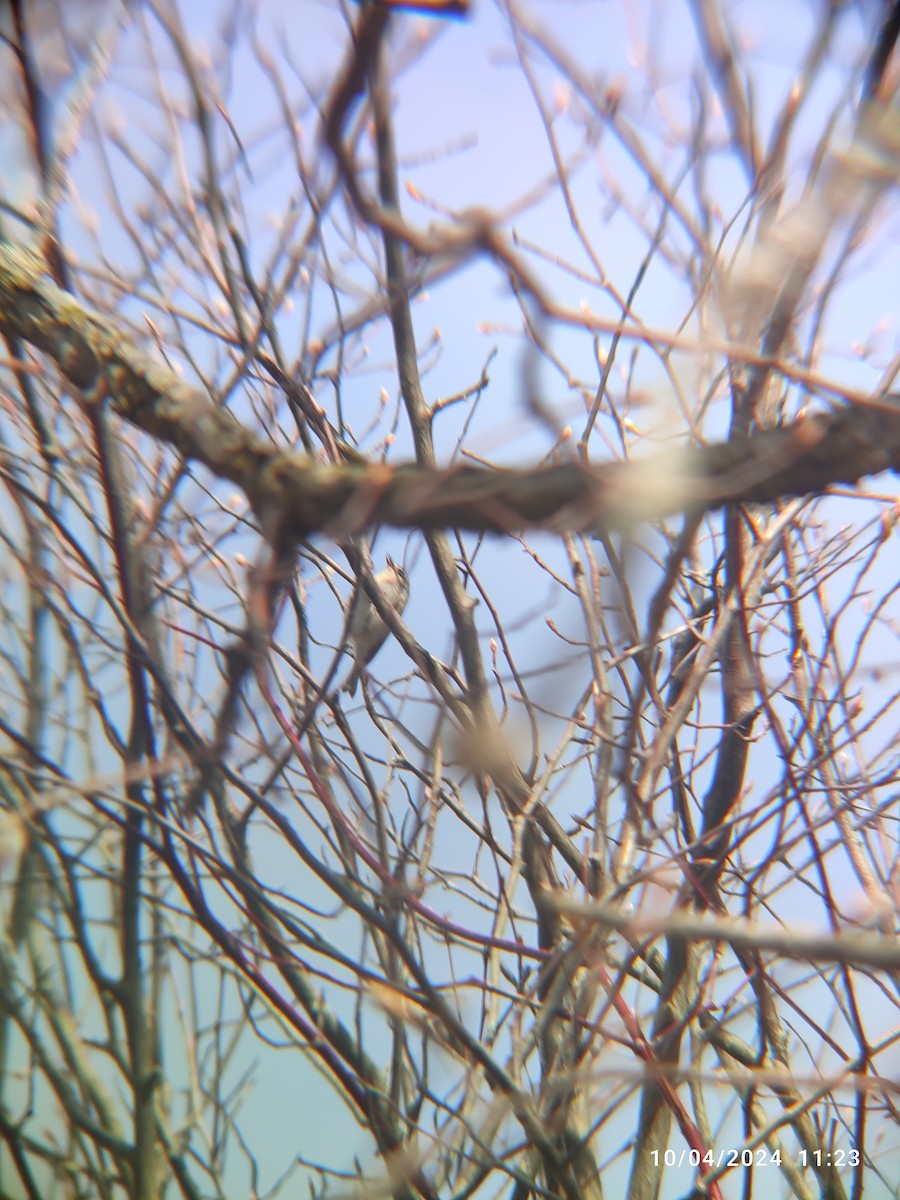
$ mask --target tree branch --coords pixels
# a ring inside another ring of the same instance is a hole
[[[589,468],[575,462],[536,467],[493,469],[469,465],[435,469],[410,464],[329,466],[258,437],[224,410],[124,339],[118,325],[83,306],[48,279],[43,261],[31,251],[0,245],[0,329],[49,354],[68,381],[86,395],[88,403],[108,402],[116,414],[243,489],[268,534],[300,538],[319,531],[334,536],[356,533],[374,524],[429,530],[450,527],[480,532],[506,533],[531,528],[562,532],[632,529],[637,521],[659,519],[677,512],[701,513],[729,503],[769,503],[781,498],[819,493],[835,483],[852,483],[864,476],[900,467],[900,403],[892,398],[809,416],[786,427],[705,446],[684,446],[629,464],[611,463]]]

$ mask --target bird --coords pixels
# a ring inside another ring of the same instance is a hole
[[[365,591],[360,587],[355,594],[348,623],[348,634],[355,663],[341,689],[353,696],[364,668],[375,656],[385,641],[389,631],[386,624]],[[405,569],[387,556],[385,568],[372,577],[386,603],[401,616],[405,608],[409,597],[409,579]]]

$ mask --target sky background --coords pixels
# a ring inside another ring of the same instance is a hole
[[[616,321],[661,216],[628,149],[590,117],[575,87],[543,59],[534,63],[533,91],[522,71],[504,5],[476,0],[469,21],[398,17],[394,29],[396,133],[407,220],[422,229],[477,207],[494,212],[559,306]],[[320,186],[334,170],[321,142],[317,111],[343,59],[355,8],[323,0],[262,0],[254,6],[183,5],[180,12],[193,53],[214,80],[229,119],[216,130],[222,190],[235,196],[253,264],[262,271],[281,245],[299,243],[308,216],[271,73],[277,72],[292,103],[298,147]],[[523,350],[521,310],[501,269],[480,260],[456,270],[417,293],[413,310],[429,402],[472,389],[489,363],[490,385],[478,401],[449,406],[438,418],[438,444],[447,462],[458,458],[459,444],[500,464],[540,461],[568,425],[579,435],[610,339],[561,323],[545,326],[548,353],[538,359]],[[69,169],[71,198],[64,211],[65,243],[86,269],[126,275],[140,268],[142,238],[111,212],[113,189],[127,217],[158,213],[161,240],[171,218],[159,189],[185,200],[201,159],[183,72],[154,19],[143,13],[122,39]],[[684,135],[698,100],[692,77],[702,66],[690,9],[677,1],[616,3],[612,0],[548,0],[517,8],[549,32],[588,79],[609,89],[693,220],[698,212]],[[724,337],[724,315],[706,303],[701,332],[686,271],[691,238],[670,214],[664,255],[652,256],[633,307],[647,327],[697,333],[698,349],[670,356],[620,354],[610,387],[627,401],[631,428],[623,432],[603,413],[589,445],[595,460],[654,450],[687,432],[682,409],[707,387],[714,368],[700,336]],[[406,458],[412,445],[398,402],[390,331],[383,320],[347,340],[351,362],[336,386],[336,351],[317,352],[335,328],[330,289],[315,281],[322,260],[302,258],[277,323],[284,346],[333,420],[341,416],[364,452]],[[352,1169],[354,1156],[376,1172],[368,1137],[349,1122],[342,1104],[296,1054],[236,1055],[231,1074],[246,1091],[241,1127],[262,1161],[261,1193],[283,1175],[295,1157]],[[874,388],[897,349],[897,211],[892,200],[874,237],[862,241],[829,300],[815,356],[816,370],[860,391]],[[755,110],[764,146],[815,34],[822,7],[811,0],[728,4],[727,10],[753,79]],[[831,113],[833,145],[845,145],[875,6],[849,5],[835,45],[804,98],[790,153],[786,212],[803,200],[808,164]],[[479,560],[490,595],[529,645],[535,673],[560,671],[553,687],[574,687],[580,652],[573,650],[571,674],[561,668],[560,642],[533,613],[547,613],[562,629],[577,613],[570,597],[524,584],[529,549],[512,539],[486,545]],[[231,360],[201,328],[205,311],[221,304],[198,259],[172,260],[160,273],[172,283],[163,298],[138,295],[120,306],[139,325],[147,312],[176,324],[195,358],[177,361],[187,377],[227,378]],[[748,178],[727,146],[721,112],[712,111],[711,126],[720,130],[721,153],[709,155],[703,183],[716,211],[724,259],[750,265],[753,248],[745,238]],[[338,196],[326,247],[345,283],[344,317],[365,308],[381,260],[377,240],[360,229]],[[440,616],[418,539],[382,534],[374,552],[404,559],[414,578],[407,623],[441,654]],[[24,208],[34,179],[9,104],[0,131],[0,161],[14,165],[5,199]],[[322,663],[330,662],[343,624],[338,595],[311,576],[318,593]],[[273,884],[291,890],[296,864],[268,834],[253,847]],[[113,7],[62,5],[75,45],[115,16]],[[81,80],[59,65],[54,110],[59,129]],[[556,186],[548,127],[568,165],[574,221]],[[899,660],[888,613],[880,667],[888,681]],[[721,390],[706,414],[705,435],[724,432],[727,412]],[[674,1171],[665,1180],[663,1200],[683,1195],[691,1173]],[[832,509],[834,525],[863,519],[858,499]],[[647,563],[636,569],[635,592],[646,599],[655,577]],[[562,551],[549,535],[528,542],[552,562]],[[244,420],[259,418],[251,397],[238,395],[232,407]],[[387,646],[378,671],[402,670],[400,649]],[[462,871],[471,856],[463,840],[446,857]],[[858,618],[849,604],[841,631],[850,647]],[[551,419],[539,421],[528,407],[529,392],[538,395]],[[211,975],[198,1000],[217,1018]],[[840,254],[844,232],[838,220],[825,261]],[[372,184],[368,143],[361,140],[362,177]],[[626,1106],[609,1131],[620,1134],[634,1113]],[[886,583],[879,564],[865,580],[872,591]],[[178,126],[182,155],[173,155],[167,131]],[[795,413],[808,399],[795,388],[787,403]],[[797,920],[820,913],[798,897]],[[158,78],[165,80],[168,110],[153,92]],[[881,479],[869,485],[876,496],[894,485]],[[47,23],[48,72],[55,33]],[[769,784],[765,768],[754,781],[761,792]],[[306,1185],[300,1171],[284,1195]],[[242,1194],[242,1167],[235,1165],[236,1194]],[[320,900],[312,886],[302,899],[313,906]],[[148,43],[160,57],[150,69]],[[424,268],[410,255],[410,274]],[[448,1087],[457,1064],[446,1063]]]

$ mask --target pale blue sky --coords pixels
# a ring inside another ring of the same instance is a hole
[[[471,20],[442,24],[421,17],[397,18],[395,48],[431,41],[422,58],[403,72],[396,84],[396,124],[402,180],[417,189],[404,200],[407,219],[422,228],[477,205],[498,212],[506,232],[543,249],[547,258],[527,257],[558,303],[609,319],[619,315],[571,227],[558,192],[546,185],[554,170],[545,132],[521,71],[501,4],[475,0]],[[301,147],[318,180],[328,179],[332,164],[317,140],[315,106],[325,95],[347,45],[346,21],[332,0],[261,0],[239,27],[233,54],[221,44],[219,5],[182,6],[195,55],[230,64],[218,74],[223,101],[248,157],[242,162],[224,125],[218,133],[223,191],[241,193],[241,218],[254,264],[265,264],[295,205],[304,203],[273,90],[258,62],[253,38],[274,63],[296,108]],[[483,262],[467,266],[416,298],[414,314],[420,347],[429,346],[424,384],[430,401],[474,385],[491,354],[491,387],[474,412],[462,404],[438,417],[438,440],[448,456],[465,429],[468,451],[506,462],[536,461],[548,451],[554,438],[525,408],[520,314],[502,270]],[[696,102],[690,76],[700,62],[690,10],[678,0],[542,0],[527,7],[593,80],[621,92],[621,105],[663,176],[674,181],[684,160],[683,130]],[[654,228],[659,217],[639,173],[609,130],[588,132],[578,97],[553,67],[538,64],[535,76],[565,155],[578,162],[570,188],[583,228],[610,283],[625,295],[648,248],[642,222]],[[247,1054],[259,1055],[243,1110],[243,1131],[260,1155],[263,1191],[287,1170],[294,1155],[351,1170],[354,1154],[377,1173],[368,1137],[352,1125],[340,1102],[296,1053],[265,1053],[248,1041]],[[819,369],[859,388],[872,387],[897,346],[897,239],[882,231],[857,257],[826,319]],[[102,128],[142,155],[175,196],[197,165],[198,145],[187,138],[184,163],[172,157],[163,136],[168,120],[149,99],[144,17],[122,43],[94,113]],[[748,55],[764,145],[818,21],[820,6],[812,0],[730,4],[728,8]],[[66,212],[66,244],[87,261],[134,269],[137,253],[109,212],[108,181],[98,167],[90,122],[84,150],[72,162],[72,202]],[[861,52],[868,28],[855,8],[841,17],[842,40],[803,107],[788,191],[800,196],[808,155]],[[514,630],[518,615],[546,611],[562,628],[577,615],[571,598],[534,591],[520,544],[490,542],[479,559],[490,592]],[[580,329],[548,327],[551,346],[572,379],[541,362],[537,388],[560,426],[585,422],[580,384],[597,386],[594,338]],[[359,436],[367,428],[381,387],[393,413],[397,389],[388,327],[383,322],[359,339],[359,367],[347,373],[342,392],[345,417]],[[690,246],[673,221],[671,263],[654,256],[633,307],[642,322],[671,329],[688,316],[692,294],[682,271]],[[659,441],[684,431],[671,383],[654,355],[640,353],[630,385],[644,397],[631,413],[638,433]],[[334,222],[349,240],[329,233],[329,249],[362,303],[380,261],[377,241],[358,231],[338,199]],[[736,241],[748,180],[725,146],[723,121],[713,113],[723,137],[721,153],[710,157],[704,184]],[[424,566],[416,570],[407,621],[426,644],[443,653],[435,586]],[[312,885],[295,881],[296,863],[269,834],[259,838],[254,850],[273,887],[296,888],[310,905],[324,900]],[[114,148],[108,158],[125,204],[157,206],[160,198]],[[303,349],[304,280],[298,277],[296,293],[279,318],[279,332],[291,359]],[[191,266],[174,263],[168,300],[196,312],[208,295]],[[559,641],[534,622],[520,632],[538,668],[559,666]],[[179,68],[160,34],[152,34],[182,131],[192,119],[176,103],[185,93]],[[325,595],[320,608],[323,664],[341,629],[341,609]],[[672,358],[679,385],[694,399],[703,373],[696,354]],[[199,330],[190,339],[198,363],[226,376],[228,362]],[[328,290],[320,285],[313,293],[312,335],[334,324]],[[377,548],[417,564],[417,538],[382,536]],[[0,128],[0,157],[12,160],[24,153],[9,122]],[[663,1200],[683,1195],[691,1173],[673,1171],[664,1184]],[[314,384],[318,401],[335,416],[333,389],[323,369]],[[603,459],[612,425],[602,417],[591,450]],[[378,671],[403,670],[402,654],[389,645]],[[563,556],[550,536],[531,541],[550,561]],[[696,200],[690,180],[679,186],[678,197],[693,215]],[[401,417],[393,456],[408,453],[410,439]],[[463,870],[470,849],[463,841],[445,856]],[[389,432],[385,417],[361,445],[368,450]],[[620,366],[629,362],[630,349],[621,352],[611,389],[625,392]],[[127,306],[140,321],[155,299],[141,297]],[[707,432],[723,426],[724,406],[710,415]],[[523,193],[540,197],[522,211],[511,211]],[[625,1129],[634,1112],[626,1107],[610,1135]],[[631,213],[615,203],[616,188],[634,205]],[[846,107],[835,138],[850,133]],[[234,1166],[235,1195],[242,1194],[243,1172]],[[297,1195],[307,1181],[296,1179],[283,1194]],[[850,611],[844,636],[850,644],[855,616]],[[870,362],[852,348],[869,343]],[[334,1000],[350,1014],[352,996]],[[896,206],[887,216],[889,231],[897,225]],[[557,686],[574,686],[574,668]],[[608,1173],[608,1196],[618,1175]],[[243,397],[234,408],[247,417]]]

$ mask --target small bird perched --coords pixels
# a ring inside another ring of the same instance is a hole
[[[352,696],[355,692],[364,667],[373,659],[387,638],[388,628],[365,591],[361,588],[356,592],[348,625],[348,632],[355,663],[342,688]],[[399,614],[403,613],[409,597],[409,582],[406,570],[388,557],[386,567],[374,576],[373,580],[386,602]]]

